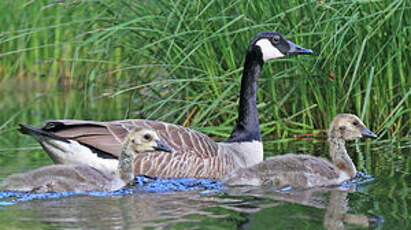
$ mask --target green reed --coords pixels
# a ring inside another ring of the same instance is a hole
[[[228,136],[235,122],[242,65],[249,40],[258,32],[268,30],[278,31],[297,44],[314,50],[314,55],[294,57],[273,61],[265,65],[259,85],[258,104],[263,135],[266,140],[286,141],[295,135],[325,130],[334,114],[344,112],[355,113],[364,119],[365,123],[383,138],[410,136],[410,74],[408,68],[410,61],[410,4],[406,0],[356,1],[279,1],[273,4],[262,1],[111,1],[6,1],[0,3],[0,62],[1,84],[12,81],[15,89],[0,88],[3,99],[0,106],[4,112],[0,116],[0,131],[11,134],[17,123],[39,124],[42,120],[64,118],[106,120],[132,118],[159,119],[192,127],[208,134],[223,138]]]

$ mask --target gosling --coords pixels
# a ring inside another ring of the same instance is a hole
[[[349,156],[345,147],[345,141],[354,140],[365,137],[376,138],[377,136],[367,128],[357,116],[350,114],[338,114],[331,123],[328,133],[328,140],[330,147],[331,162],[323,158],[302,154],[288,154],[267,158],[265,161],[251,167],[239,169],[221,179],[228,186],[243,185],[259,186],[263,185],[271,185],[279,188],[287,186],[306,187],[304,188],[338,185],[355,177],[357,173],[356,167]]]
[[[75,165],[53,165],[44,167],[25,173],[13,174],[6,179],[0,187],[1,190],[25,192],[35,192],[39,193],[54,192],[66,192],[71,191],[76,192],[99,191],[108,192],[118,190],[129,184],[133,184],[134,180],[134,160],[137,154],[155,151],[171,152],[171,150],[158,136],[153,130],[141,127],[138,127],[129,133],[123,144],[123,148],[119,158],[119,162],[117,170],[114,174],[112,173],[98,170],[90,166],[81,164]]]

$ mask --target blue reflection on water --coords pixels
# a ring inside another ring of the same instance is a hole
[[[148,192],[162,193],[166,192],[179,191],[186,191],[201,190],[200,193],[213,193],[218,192],[222,190],[224,186],[221,182],[209,179],[187,178],[153,178],[138,176],[140,177],[136,177],[136,187],[143,191]]]
[[[358,171],[355,178],[352,179],[344,182],[340,185],[343,187],[349,187],[357,185],[359,185],[373,181],[374,181],[374,179],[371,175],[364,172]]]
[[[126,188],[111,192],[99,192],[95,191],[89,192],[72,192],[50,193],[30,193],[6,191],[0,191],[0,206],[6,206],[16,204],[16,203],[38,199],[50,199],[83,194],[81,195],[101,196],[124,195],[139,192],[164,193],[178,191],[197,191],[204,194],[220,192],[224,187],[221,182],[209,179],[189,178],[152,178],[141,176],[137,176],[135,180],[137,185],[133,188]]]
[[[165,193],[179,191],[197,191],[202,194],[216,193],[221,191],[224,189],[224,185],[220,182],[209,179],[189,178],[153,178],[142,176],[137,176],[135,180],[136,185],[132,188],[126,188],[111,192],[99,192],[95,191],[89,192],[73,192],[51,193],[30,193],[6,191],[0,191],[0,206],[6,206],[15,204],[21,202],[39,199],[50,199],[77,195],[107,196],[131,194],[140,192],[161,193]],[[366,183],[375,180],[371,175],[362,172],[358,172],[356,177],[340,185],[343,187],[349,187]],[[274,191],[281,192],[286,192],[292,190],[293,186],[289,186]]]

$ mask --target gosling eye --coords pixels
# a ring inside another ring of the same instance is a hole
[[[355,122],[354,120],[352,124],[355,126],[358,126],[359,124],[359,122],[355,120]]]
[[[150,134],[146,134],[142,137],[146,140],[149,141],[151,141],[152,137]]]
[[[278,35],[276,35],[272,37],[271,40],[273,44],[278,44],[280,41],[280,36]]]
[[[135,139],[132,139],[131,141],[134,145],[135,143]]]

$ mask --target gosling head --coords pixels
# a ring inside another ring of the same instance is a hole
[[[328,136],[331,138],[337,138],[345,140],[352,140],[369,137],[370,138],[378,138],[375,134],[368,129],[358,117],[352,114],[338,114],[333,120],[330,126]]]
[[[128,147],[130,147],[134,152],[139,153],[155,151],[159,151],[170,152],[172,151],[170,147],[165,144],[158,136],[155,131],[152,130],[147,128],[138,127],[133,130],[129,133],[128,140]]]
[[[255,51],[259,59],[264,63],[272,59],[284,57],[290,55],[311,54],[313,53],[311,49],[306,49],[299,46],[288,40],[282,35],[276,32],[272,31],[267,31],[265,32],[261,32],[256,35],[251,42],[249,46],[249,52]]]

